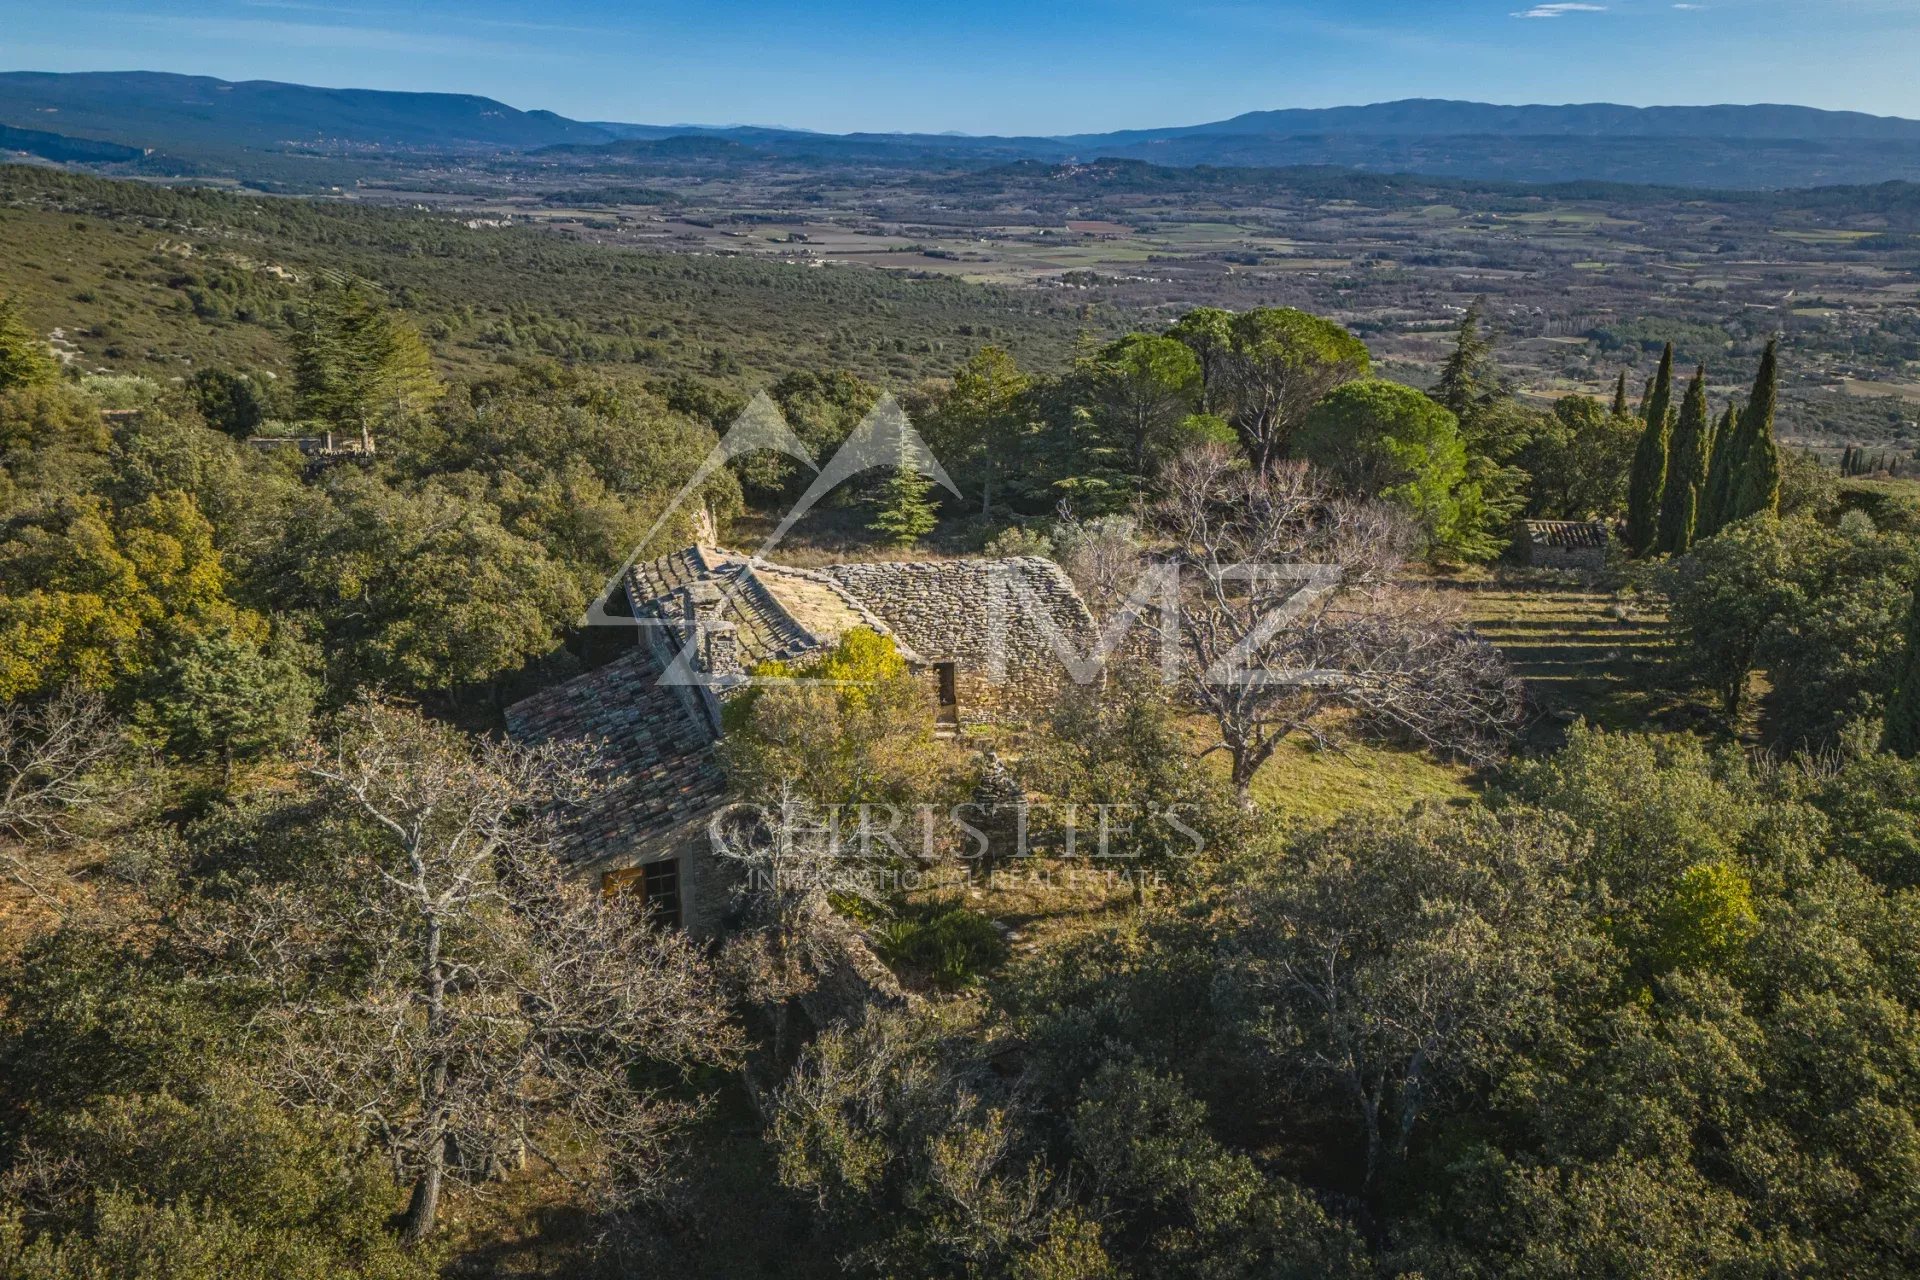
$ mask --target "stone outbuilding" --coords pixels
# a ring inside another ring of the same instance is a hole
[[[1596,570],[1604,567],[1612,538],[1612,528],[1606,521],[1556,521],[1530,520],[1522,522],[1522,547],[1527,563],[1533,567],[1567,569]]]
[[[1039,557],[841,564],[808,571],[711,546],[697,545],[628,568],[620,593],[636,627],[636,647],[607,665],[507,708],[507,729],[518,740],[590,743],[599,786],[589,803],[564,815],[564,856],[610,892],[635,892],[664,921],[707,934],[720,929],[732,890],[731,871],[710,848],[706,824],[724,802],[725,786],[716,751],[724,702],[766,661],[804,662],[859,627],[887,636],[936,696],[940,720],[951,726],[1025,718],[1051,704],[1072,681],[1099,677],[1092,660],[1097,631],[1088,609],[1058,564]]]

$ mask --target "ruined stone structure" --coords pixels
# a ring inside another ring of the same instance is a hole
[[[935,692],[942,720],[952,725],[1021,718],[1047,706],[1072,681],[1099,678],[1092,662],[1097,630],[1085,605],[1059,566],[1039,557],[847,564],[805,571],[702,544],[630,567],[622,581],[624,604],[637,624],[636,650],[592,672],[508,708],[508,730],[521,740],[587,742],[595,753],[598,788],[590,803],[563,816],[565,856],[609,891],[636,893],[665,920],[705,933],[721,929],[730,896],[729,870],[710,849],[706,824],[724,801],[724,780],[716,752],[723,703],[766,661],[804,662],[858,627],[884,634]]]
[[[341,435],[328,431],[318,436],[250,436],[245,443],[257,450],[268,452],[291,448],[308,458],[335,459],[343,458],[370,459],[376,454],[376,447],[370,431],[363,428],[357,437]]]
[[[1604,567],[1607,551],[1612,539],[1611,527],[1605,521],[1548,521],[1532,520],[1522,522],[1523,546],[1528,564],[1542,568],[1596,570]]]
[[[1018,718],[1048,705],[1075,674],[1075,666],[1092,658],[1096,630],[1085,604],[1059,565],[1039,557],[843,564],[822,571],[872,613],[887,620],[896,636],[925,664],[952,667],[952,703],[961,722]],[[1093,673],[1082,666],[1080,676],[1090,678]]]

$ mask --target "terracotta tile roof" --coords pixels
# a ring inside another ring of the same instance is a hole
[[[1535,521],[1523,521],[1525,532],[1534,545],[1572,549],[1601,548],[1607,547],[1610,537],[1610,528],[1604,521]]]
[[[568,810],[561,818],[566,857],[572,862],[589,863],[613,856],[644,852],[705,817],[724,795],[724,779],[706,723],[689,712],[674,687],[661,685],[652,656],[643,648],[560,686],[548,689],[507,709],[507,725],[512,736],[527,742],[584,742],[592,745],[597,791],[585,804]]]

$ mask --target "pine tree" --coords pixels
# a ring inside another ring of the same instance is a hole
[[[1654,549],[1658,533],[1660,504],[1665,491],[1673,413],[1672,402],[1673,347],[1670,342],[1665,349],[1659,369],[1646,399],[1645,427],[1635,455],[1629,480],[1629,509],[1626,534],[1628,549],[1635,556],[1642,556]]]
[[[1920,757],[1920,581],[1916,581],[1914,596],[1906,624],[1904,653],[1886,713],[1884,744],[1886,750],[1906,758]]]
[[[911,547],[937,526],[937,515],[929,497],[934,482],[916,465],[903,445],[901,459],[879,493],[879,509],[868,527],[870,531],[886,536],[892,544],[903,549]]]
[[[1439,380],[1430,393],[1431,398],[1453,413],[1464,424],[1486,403],[1499,397],[1503,389],[1493,361],[1493,344],[1483,330],[1483,302],[1477,298],[1468,308],[1457,331],[1455,348],[1443,367]]]
[[[314,657],[284,629],[265,642],[233,628],[226,628],[182,639],[165,657],[157,683],[161,690],[152,701],[150,715],[167,736],[169,748],[181,755],[220,759],[224,769],[224,785],[231,788],[235,761],[294,746],[304,738],[320,685],[307,669]]]
[[[1777,394],[1777,340],[1770,341],[1763,356],[1751,398],[1741,416],[1736,434],[1739,451],[1729,478],[1727,501],[1721,513],[1723,525],[1763,512],[1777,510],[1780,492],[1780,460],[1773,431]]]
[[[1709,477],[1713,428],[1707,403],[1705,367],[1701,366],[1688,386],[1670,446],[1670,458],[1657,528],[1656,546],[1659,551],[1675,555],[1686,553],[1694,541],[1699,512]]]
[[[433,368],[431,350],[416,329],[400,314],[384,307],[360,285],[351,283],[318,287],[310,310],[293,332],[295,390],[303,412],[319,420],[367,432],[384,414],[417,412],[446,393]]]
[[[1617,381],[1611,411],[1614,416],[1624,416],[1628,411],[1627,382],[1628,384],[1627,372],[1622,369]]]
[[[0,390],[22,385],[39,385],[54,382],[58,377],[58,367],[51,355],[48,343],[21,318],[12,299],[0,296]]]

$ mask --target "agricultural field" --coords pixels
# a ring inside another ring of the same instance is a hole
[[[815,267],[852,266],[1043,293],[1087,310],[1094,332],[1106,316],[1136,328],[1195,306],[1291,305],[1336,317],[1363,336],[1394,377],[1431,378],[1451,328],[1471,299],[1484,297],[1501,330],[1504,359],[1525,393],[1601,392],[1623,367],[1644,372],[1664,341],[1677,341],[1682,359],[1727,369],[1750,361],[1769,332],[1784,331],[1792,354],[1780,430],[1786,441],[1812,448],[1871,442],[1909,450],[1920,443],[1920,248],[1913,211],[1867,195],[1720,193],[1578,184],[1537,188],[1290,170],[1168,170],[1120,162],[1051,166],[1029,163],[965,173],[764,165],[625,165],[542,172],[531,188],[500,173],[463,173],[456,189],[366,184],[349,194],[357,202],[454,208],[475,221],[532,226],[597,245],[716,255]],[[565,185],[564,197],[541,194],[540,184]],[[621,203],[638,186],[646,203]]]
[[[984,341],[1006,346],[1035,368],[1063,367],[1077,343],[1165,322],[1192,306],[1296,306],[1338,319],[1366,340],[1387,377],[1430,381],[1467,304],[1480,297],[1496,325],[1506,374],[1531,398],[1604,392],[1623,368],[1636,388],[1665,341],[1714,372],[1750,365],[1768,334],[1783,331],[1789,347],[1779,433],[1788,444],[1827,451],[1858,443],[1909,455],[1920,443],[1920,246],[1912,210],[1877,207],[1868,196],[1836,200],[1595,187],[1528,188],[1294,171],[1169,171],[1138,165],[1016,166],[967,174],[732,164],[535,170],[502,162],[349,187],[332,200],[291,201],[209,193],[129,199],[125,188],[16,167],[0,179],[0,226],[14,250],[13,285],[32,320],[88,368],[176,373],[193,360],[282,365],[288,307],[315,272],[347,271],[373,281],[420,318],[451,373],[542,355],[656,380],[690,374],[750,388],[794,367],[795,353],[896,386],[949,371]]]

